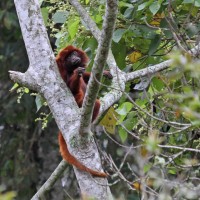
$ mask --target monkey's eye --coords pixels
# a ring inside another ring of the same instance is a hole
[[[66,61],[71,59],[72,57],[77,56],[78,56],[78,53],[75,51],[74,51],[68,55],[65,59]]]
[[[78,56],[78,52],[74,51],[71,53],[71,56]]]

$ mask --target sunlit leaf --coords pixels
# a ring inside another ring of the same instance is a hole
[[[135,182],[134,184],[133,182],[133,187],[138,191],[142,190],[141,189],[141,184],[139,182]]]
[[[24,90],[24,91],[27,95],[29,93],[29,89],[25,87]]]
[[[19,85],[18,83],[15,83],[11,89],[9,91],[11,92],[20,86]]]
[[[200,7],[200,1],[199,0],[195,0],[195,4],[193,4],[197,7]]]
[[[116,111],[118,114],[123,115],[127,115],[128,112],[133,108],[133,104],[129,102],[124,102]]]
[[[109,109],[103,118],[100,122],[100,125],[104,126],[107,132],[112,133],[110,134],[114,134],[115,133],[115,129],[117,121],[118,116],[119,116],[116,111],[115,111],[113,107],[110,107]]]
[[[47,25],[48,17],[49,17],[48,14],[48,9],[46,7],[42,7],[44,8],[41,8],[41,10],[43,18],[45,25]]]
[[[177,169],[174,167],[170,167],[168,171],[168,173],[172,174],[173,175],[177,174]]]
[[[70,19],[68,22],[68,31],[71,38],[72,39],[73,39],[78,31],[80,20],[80,19],[76,17],[75,19]]]
[[[154,1],[149,7],[149,8],[153,15],[155,15],[158,11],[159,10],[161,5],[160,4],[158,1]]]
[[[144,9],[144,8],[148,6],[147,2],[146,2],[144,3],[143,3],[139,5],[137,10],[139,11]]]
[[[86,5],[89,4],[90,0],[85,0],[85,3]]]
[[[133,63],[137,62],[139,58],[143,57],[142,56],[142,53],[139,51],[133,51],[132,53],[128,55],[129,60]]]
[[[153,164],[146,163],[148,164],[145,164],[143,169],[145,173],[149,171],[151,169],[152,165]]]
[[[0,200],[13,200],[15,196],[16,198],[17,194],[15,191],[10,191],[8,192],[7,192],[3,194],[0,193]]]

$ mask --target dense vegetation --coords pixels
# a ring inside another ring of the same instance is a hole
[[[131,72],[146,68],[163,62],[169,59],[173,60],[172,66],[166,70],[147,76],[130,81],[122,98],[109,110],[100,123],[104,126],[97,129],[97,137],[100,148],[105,152],[103,157],[105,171],[113,175],[109,179],[113,195],[122,199],[140,199],[141,190],[146,191],[147,196],[156,196],[160,199],[199,199],[200,172],[199,155],[200,151],[199,112],[200,108],[199,91],[200,66],[199,55],[192,57],[190,51],[199,41],[200,24],[199,1],[191,0],[168,1],[162,0],[154,1],[120,0],[117,22],[112,44],[112,50],[119,68],[126,72]],[[0,44],[0,59],[1,63],[0,74],[0,158],[0,193],[0,199],[6,194],[9,200],[16,194],[18,200],[27,199],[31,197],[48,177],[60,161],[58,150],[56,133],[57,129],[47,106],[40,107],[39,97],[34,92],[22,87],[9,91],[13,85],[8,76],[8,70],[25,71],[28,65],[28,61],[16,15],[13,1],[0,2],[1,7],[0,16],[1,39]],[[40,1],[43,17],[48,30],[52,47],[56,53],[68,44],[72,44],[85,50],[90,58],[89,66],[92,67],[97,42],[72,6],[64,1],[51,0],[49,1]],[[105,1],[83,0],[82,4],[100,29],[101,29],[105,6]],[[74,198],[78,197],[77,184],[72,173],[66,173],[69,183],[62,183],[66,187],[71,188],[70,195]],[[50,200],[59,195],[64,196],[66,191],[60,192],[62,185],[58,182],[50,194]],[[100,96],[108,91],[102,86]],[[9,191],[15,191],[16,193],[5,193]],[[70,165],[67,171],[72,171]],[[116,173],[119,169],[121,173]]]

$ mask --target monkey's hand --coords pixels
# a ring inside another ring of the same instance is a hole
[[[82,76],[85,71],[85,68],[83,67],[79,67],[74,71],[80,76]]]
[[[109,71],[105,70],[104,69],[103,76],[104,76],[109,79],[112,79],[113,77]]]

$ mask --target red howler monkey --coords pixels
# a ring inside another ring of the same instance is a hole
[[[88,58],[85,52],[79,49],[72,46],[68,46],[62,50],[58,55],[56,58],[56,61],[62,78],[71,91],[79,107],[82,107],[82,105],[86,90],[86,87],[90,77],[90,73],[89,72],[85,72],[85,70],[87,66]],[[95,176],[102,177],[106,177],[107,175],[103,172],[96,171],[88,168],[85,166],[80,162],[73,156],[72,156],[68,150],[67,146],[61,132],[59,132],[58,140],[59,140],[60,151],[63,158],[69,163],[81,170],[86,171]],[[92,119],[93,122],[96,118],[99,112],[100,105],[100,101],[97,99],[95,103],[94,108]],[[108,78],[112,78],[112,76],[108,71],[104,71],[104,75],[108,77]]]

